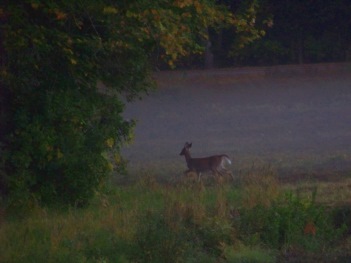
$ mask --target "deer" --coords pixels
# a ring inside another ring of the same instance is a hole
[[[202,158],[192,158],[190,154],[190,148],[192,147],[192,143],[190,143],[186,142],[180,154],[181,156],[184,155],[187,164],[188,170],[184,172],[187,173],[191,171],[195,171],[198,177],[198,181],[200,182],[201,180],[201,176],[202,172],[204,172],[211,171],[215,177],[219,174],[221,176],[223,176],[223,172],[230,173],[230,174],[233,180],[233,174],[226,169],[225,164],[231,165],[231,161],[227,154],[216,155]]]

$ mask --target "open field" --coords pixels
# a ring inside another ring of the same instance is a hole
[[[127,106],[126,117],[138,119],[134,143],[123,150],[125,156],[129,161],[129,174],[117,175],[113,178],[118,184],[111,184],[99,192],[88,206],[83,208],[43,208],[31,199],[21,210],[0,208],[0,262],[105,262],[196,262],[221,263],[244,262],[351,262],[351,67],[346,64],[299,66],[269,68],[179,72],[163,72],[155,75],[161,87],[151,96]],[[193,141],[192,156],[202,156],[225,152],[232,157],[234,178],[215,179],[207,175],[198,183],[191,173],[184,177],[185,161],[179,154],[185,141]]]
[[[129,168],[137,174],[143,171],[159,171],[159,175],[180,176],[185,169],[185,161],[178,155],[185,141],[193,141],[192,156],[204,156],[219,153],[225,153],[232,157],[234,164],[232,168],[235,175],[254,166],[270,166],[277,170],[281,178],[285,180],[311,178],[330,180],[337,180],[341,176],[350,175],[351,167],[351,64],[320,64],[319,65],[287,66],[264,68],[222,69],[207,71],[191,71],[161,72],[155,75],[160,88],[145,99],[127,105],[126,117],[137,119],[134,143],[124,149],[124,155],[130,162]]]

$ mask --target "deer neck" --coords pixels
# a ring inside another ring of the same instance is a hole
[[[184,155],[187,163],[188,165],[188,167],[190,163],[192,158],[191,157],[190,153],[187,149],[187,151],[185,151]]]

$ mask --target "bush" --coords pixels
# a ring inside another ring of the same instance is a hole
[[[16,136],[11,136],[8,141],[9,145],[5,150],[6,172],[6,180],[7,186],[13,200],[26,200],[33,195],[41,203],[54,203],[58,202],[82,205],[90,199],[111,171],[108,158],[101,153],[108,149],[107,142],[108,138],[113,138],[112,143],[120,144],[130,131],[132,124],[126,122],[119,116],[123,108],[117,101],[104,109],[102,105],[107,100],[98,95],[84,97],[81,93],[67,90],[54,92],[49,96],[45,96],[39,105],[34,104],[34,98],[28,109],[15,112],[14,116],[16,131]],[[95,108],[101,108],[100,112],[95,112]],[[37,115],[30,115],[34,110]]]
[[[344,230],[344,227],[335,229],[332,223],[331,213],[328,213],[324,207],[315,203],[315,194],[313,194],[311,199],[303,199],[289,192],[282,197],[273,202],[271,206],[267,207],[259,205],[250,209],[243,209],[241,213],[240,228],[241,238],[252,245],[263,243],[274,249],[278,249],[294,247],[300,247],[300,248],[314,251],[324,249],[338,238]]]
[[[174,224],[170,224],[163,215],[155,211],[147,211],[140,219],[137,228],[134,243],[135,241],[134,254],[131,259],[136,262],[166,262],[164,261],[173,262],[180,262],[187,245],[187,234],[182,225],[178,222],[174,222]]]

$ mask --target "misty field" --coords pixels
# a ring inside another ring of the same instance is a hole
[[[198,157],[221,153],[228,154],[234,161],[233,170],[235,174],[254,166],[271,166],[278,171],[281,177],[324,177],[330,180],[351,171],[351,64],[322,64],[320,65],[288,66],[261,68],[221,69],[209,71],[160,72],[155,75],[160,88],[142,100],[127,105],[126,116],[137,120],[134,143],[124,149],[124,155],[130,162],[130,168],[136,173],[151,169],[160,171],[160,175],[179,177],[186,168],[184,159],[179,156],[180,151],[186,141],[193,142],[192,155]]]

